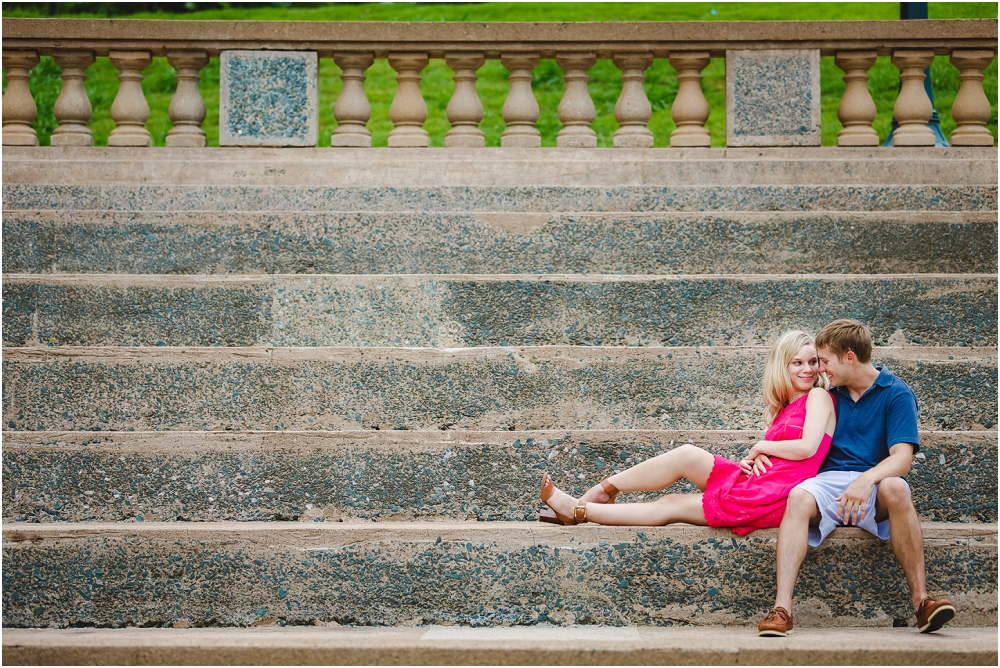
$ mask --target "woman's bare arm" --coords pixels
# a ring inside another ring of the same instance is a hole
[[[820,388],[813,388],[809,393],[806,406],[806,415],[803,427],[803,437],[798,439],[778,441],[759,441],[748,453],[746,459],[751,461],[761,454],[775,456],[790,460],[802,460],[814,455],[831,425],[835,427],[835,419],[831,421],[831,417],[834,416],[834,406],[832,398],[828,392]]]

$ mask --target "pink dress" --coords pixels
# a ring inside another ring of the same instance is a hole
[[[747,477],[736,463],[717,455],[703,494],[703,509],[708,526],[729,528],[738,535],[745,535],[757,529],[779,527],[785,510],[788,495],[792,488],[807,479],[815,476],[830,447],[832,437],[825,433],[816,453],[807,459],[795,461],[770,456],[772,467],[759,477],[755,476]],[[808,393],[786,406],[773,422],[764,439],[770,441],[792,440],[802,438]]]

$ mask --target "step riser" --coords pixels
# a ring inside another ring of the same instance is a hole
[[[761,427],[759,387],[766,351],[756,348],[609,348],[545,347],[471,349],[454,351],[373,348],[233,349],[184,350],[159,348],[75,349],[7,348],[3,368],[3,412],[6,429],[17,430],[340,430],[366,428],[455,429],[744,429]],[[920,402],[921,429],[980,430],[994,427],[997,411],[997,373],[995,349],[882,348],[872,357],[877,364],[883,363],[912,387]]]
[[[809,214],[805,213],[620,215],[554,214],[349,214],[295,213],[258,214],[34,212],[3,212],[3,255],[5,272],[86,272],[146,274],[287,273],[383,274],[388,273],[616,273],[641,274],[712,273],[820,273],[997,272],[997,213]]]
[[[3,286],[4,346],[23,346],[37,342],[56,345],[281,346],[384,346],[455,347],[564,344],[611,345],[771,345],[783,331],[797,327],[816,332],[834,317],[853,317],[868,324],[877,345],[997,345],[997,282],[995,277],[914,277],[773,280],[731,278],[539,280],[529,276],[508,280],[384,277],[280,277],[249,280],[105,277],[7,278]]]
[[[648,528],[577,527],[570,529],[524,524],[478,523],[473,529],[413,525],[400,537],[400,525],[275,531],[230,523],[227,530],[195,525],[185,528],[154,526],[141,533],[98,525],[47,533],[4,529],[3,609],[4,627],[129,626],[167,626],[183,621],[193,626],[247,626],[257,623],[307,624],[323,621],[369,625],[456,623],[477,625],[530,624],[542,621],[615,625],[748,624],[773,602],[775,529],[738,539],[726,531],[682,527]],[[894,617],[912,621],[912,607],[901,572],[888,545],[853,529],[836,531],[822,550],[810,550],[799,576],[796,615],[802,625],[889,625]],[[929,590],[948,594],[961,612],[955,625],[991,626],[997,623],[997,560],[995,524],[972,529],[936,525],[924,531]]]
[[[959,628],[950,624],[944,633],[922,635],[912,628],[805,628],[797,621],[797,632],[780,640],[758,637],[754,628],[676,626],[672,627],[531,626],[486,628],[436,626],[406,627],[284,627],[173,629],[5,629],[3,636],[4,665],[569,665],[730,665],[997,665],[997,630],[988,628]]]
[[[483,151],[454,149],[444,152],[390,148],[345,149],[245,148],[215,149],[197,154],[161,148],[146,149],[51,147],[43,154],[12,147],[4,151],[3,175],[5,183],[121,184],[224,185],[252,186],[281,185],[324,187],[334,184],[341,186],[384,187],[462,185],[545,186],[628,186],[668,183],[676,186],[826,184],[850,185],[996,184],[997,160],[996,149],[962,148],[943,151],[936,148],[894,149],[891,155],[877,149],[814,149],[803,147],[784,149],[607,150],[510,149]]]
[[[863,211],[880,212],[903,211],[997,211],[997,185],[792,185],[682,186],[560,187],[556,186],[520,187],[449,186],[390,187],[204,186],[151,185],[122,186],[108,185],[25,185],[4,183],[2,190],[6,210],[118,211],[263,212],[463,212],[478,213],[505,212],[538,213],[569,212],[662,212]]]
[[[356,434],[260,434],[162,433],[96,435],[92,433],[6,433],[3,454],[3,509],[5,521],[32,522],[143,521],[266,521],[534,520],[539,507],[538,488],[543,472],[550,472],[559,486],[576,497],[606,475],[688,442],[737,461],[764,432],[438,432],[371,432]],[[921,450],[908,477],[917,511],[925,521],[996,522],[997,432],[922,433]],[[667,493],[696,492],[696,488],[686,480],[669,487]],[[623,493],[619,501],[643,501],[659,496]]]

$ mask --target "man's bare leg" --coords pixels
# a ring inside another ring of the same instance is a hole
[[[811,520],[818,519],[819,515],[817,504],[813,496],[804,490],[793,489],[789,495],[785,513],[779,528],[776,557],[777,587],[775,607],[782,607],[790,613],[792,608],[792,597],[799,570],[805,558],[808,547],[808,531]]]
[[[915,610],[927,595],[925,571],[924,550],[919,519],[912,501],[909,488],[901,478],[891,477],[882,480],[879,484],[876,497],[876,520],[880,521],[888,518],[890,523],[890,541],[895,555],[903,570],[911,593],[911,597]]]

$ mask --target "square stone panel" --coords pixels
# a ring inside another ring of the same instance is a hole
[[[220,67],[220,117],[219,146],[267,146],[271,147],[292,146],[316,146],[318,138],[318,60],[316,52],[228,50],[221,52]]]
[[[821,146],[821,132],[820,54],[818,50],[731,50],[726,52],[727,132],[727,145],[733,147]]]

